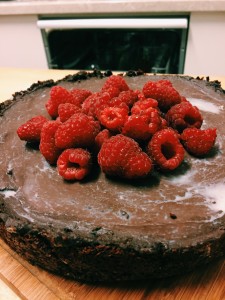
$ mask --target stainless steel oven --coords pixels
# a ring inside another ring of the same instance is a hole
[[[189,20],[187,16],[171,17],[156,17],[134,18],[81,18],[53,19],[47,18],[39,19],[37,24],[41,31],[45,47],[49,68],[66,69],[95,69],[121,71],[133,69],[141,69],[146,72],[165,73],[183,73],[184,67]]]

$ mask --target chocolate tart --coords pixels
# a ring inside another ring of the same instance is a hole
[[[182,76],[156,75],[147,75],[133,71],[122,75],[132,89],[140,89],[147,80],[169,79],[177,90],[193,104],[199,107],[204,119],[202,128],[217,127],[217,143],[206,159],[197,159],[186,154],[184,162],[177,170],[166,174],[161,174],[156,171],[144,180],[133,182],[107,178],[97,167],[85,181],[68,183],[59,176],[56,168],[48,165],[38,149],[30,146],[19,139],[16,133],[18,127],[32,117],[39,114],[49,117],[45,109],[51,87],[58,84],[67,88],[85,88],[93,91],[99,91],[106,79],[111,73],[91,72],[93,73],[80,72],[55,82],[51,80],[33,84],[28,90],[15,93],[13,99],[0,104],[0,236],[19,254],[31,263],[62,276],[89,282],[100,281],[132,280],[170,276],[190,271],[225,255],[225,108],[225,94],[218,81],[211,82],[203,79]]]

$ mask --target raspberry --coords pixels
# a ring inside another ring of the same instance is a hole
[[[159,129],[164,129],[168,128],[168,122],[166,121],[167,120],[162,117],[161,118],[161,128]]]
[[[181,97],[177,90],[171,85],[166,81],[167,82],[158,81],[154,82],[152,81],[148,81],[144,86],[142,91],[146,98],[152,98],[157,100],[159,108],[164,112],[168,111],[169,108],[176,104],[180,103],[181,101]]]
[[[93,112],[93,116],[96,118],[98,118],[98,114],[106,107],[109,106],[109,102],[111,99],[110,94],[106,92],[102,93],[100,93],[96,99],[96,101],[94,105]]]
[[[127,160],[126,168],[125,170],[124,177],[130,179],[134,179],[143,178],[145,177],[152,171],[153,167],[152,161],[146,153],[142,151],[142,152],[132,155],[129,160]]]
[[[97,100],[100,93],[96,93],[98,92],[94,93],[85,99],[83,103],[82,104],[82,110],[84,114],[85,112],[85,114],[93,116],[94,115],[95,103]]]
[[[144,112],[144,113],[150,108],[156,108],[158,107],[158,103],[157,100],[151,98],[147,98],[147,99],[140,100],[134,103],[133,107],[131,109],[131,114],[140,114]]]
[[[60,104],[58,108],[58,112],[60,121],[63,122],[67,121],[73,114],[77,113],[82,112],[82,110],[79,106],[69,103],[62,103],[64,104]]]
[[[97,150],[98,151],[99,151],[103,143],[107,140],[112,136],[112,133],[107,129],[103,129],[103,130],[99,132],[95,138],[95,143]]]
[[[120,92],[124,91],[129,90],[129,88],[125,80],[122,76],[118,75],[110,75],[112,76],[108,77],[103,86],[102,89],[105,90],[112,87],[112,86],[117,88],[121,91]]]
[[[144,177],[148,175],[152,169],[152,164],[151,160],[146,153],[142,151],[137,142],[132,139],[121,134],[117,134],[119,135],[113,136],[104,142],[99,152],[98,157],[98,162],[103,172],[108,175],[113,176],[117,176],[131,179]]]
[[[41,132],[41,136],[40,145],[39,147],[40,151],[47,161],[52,165],[56,164],[56,162],[58,158],[62,151],[62,150],[55,146],[55,133],[58,128],[61,124],[61,122],[57,120],[58,121],[49,121],[44,124]]]
[[[129,116],[129,117],[122,130],[123,134],[132,138],[136,140],[146,140],[150,139],[153,134],[161,128],[161,118],[158,111],[154,108],[149,108],[147,112],[145,114],[133,115]]]
[[[94,143],[96,135],[100,132],[100,125],[98,121],[95,121],[93,117],[85,115],[84,113],[77,113],[72,116],[66,122],[61,124],[57,130],[55,136],[55,142],[57,147],[62,149],[71,148],[75,148],[79,147],[83,148],[92,146]]]
[[[85,99],[82,105],[82,111],[86,114],[95,117],[98,111],[99,110],[104,107],[107,106],[108,101],[111,99],[110,94],[106,92],[102,93],[93,93],[92,95]]]
[[[158,80],[157,83],[161,85],[164,85],[172,87],[172,84],[170,80],[162,79],[163,80]]]
[[[145,100],[146,98],[143,93],[142,91],[138,90],[136,90],[135,93],[137,97],[137,101],[141,100]]]
[[[91,160],[91,154],[86,150],[79,148],[75,148],[77,149],[68,149],[64,150],[57,160],[57,164],[59,175],[60,175],[65,179],[70,181],[73,180],[82,180],[90,172]]]
[[[117,97],[111,98],[110,99],[109,94],[103,93],[103,94],[99,96],[95,103],[94,114],[94,118],[95,116],[98,120],[99,119],[102,112],[105,108],[112,107],[123,109],[124,113],[126,112],[127,116],[129,112],[129,108],[126,103],[123,102],[121,98]]]
[[[118,97],[122,102],[126,103],[128,107],[132,107],[134,103],[138,100],[137,95],[133,90],[125,90],[127,91],[122,91],[118,96]]]
[[[216,130],[215,128],[211,128],[203,130],[195,128],[188,128],[183,131],[183,132],[180,137],[183,144],[186,150],[191,154],[198,157],[204,156],[208,154],[214,145],[217,137]]]
[[[46,104],[46,108],[49,114],[52,118],[57,118],[58,116],[58,108],[59,104],[68,102],[72,103],[73,99],[73,97],[71,93],[67,90],[64,88],[60,86],[54,86],[53,88],[52,86],[50,93],[50,97]]]
[[[101,92],[102,91],[103,93],[106,92],[110,95],[110,99],[111,98],[117,97],[120,93],[120,89],[115,86],[108,86],[104,87],[103,85]]]
[[[17,130],[17,133],[20,139],[29,142],[39,142],[40,140],[40,138],[41,130],[45,122],[46,123],[48,120],[43,116],[39,115],[32,118],[25,123],[20,126]]]
[[[168,171],[176,169],[182,162],[184,158],[184,154],[185,152],[183,147],[178,138],[177,134],[174,130],[170,129],[164,129],[155,133],[149,143],[147,149],[147,151],[149,155],[157,166],[161,169],[165,171]]]
[[[100,110],[105,107],[107,106],[112,107],[118,107],[126,109],[128,115],[129,111],[129,107],[128,106],[125,102],[124,103],[122,99],[118,97],[115,97],[111,99],[110,98],[106,105],[98,108],[100,109],[97,110]]]
[[[181,102],[190,102],[185,98],[187,97],[181,96]]]
[[[126,108],[118,107],[106,107],[99,113],[98,118],[101,124],[102,125],[108,129],[112,131],[117,132],[121,131],[122,128],[128,117],[128,113]]]
[[[131,90],[122,76],[113,75],[108,78],[100,91],[93,93],[84,89],[77,89],[68,90],[60,86],[55,86],[51,89],[49,99],[46,105],[47,110],[55,121],[50,121],[42,116],[35,117],[19,127],[17,131],[19,137],[27,142],[40,141],[40,151],[47,161],[52,165],[57,163],[59,173],[65,180],[81,180],[89,173],[92,159],[89,151],[83,148],[90,148],[94,158],[98,157],[98,162],[103,172],[107,175],[131,179],[147,177],[153,168],[153,163],[163,171],[170,171],[176,169],[184,159],[185,149],[194,156],[201,157],[208,154],[216,142],[216,129],[212,128],[204,130],[200,130],[203,120],[200,111],[176,91],[169,80],[160,80],[156,82],[148,81],[141,90]],[[147,144],[147,153],[141,150],[146,148]],[[141,148],[138,143],[141,142]]]
[[[84,100],[92,94],[92,92],[88,90],[82,89],[72,89],[70,92],[73,97],[72,98],[71,102],[68,102],[75,105],[81,107],[82,104]]]
[[[167,113],[165,117],[171,127],[172,127],[181,133],[185,128],[192,128],[190,127],[200,128],[202,124],[203,120],[203,119],[199,110],[197,107],[192,105],[189,101],[184,101],[179,104],[173,106]]]

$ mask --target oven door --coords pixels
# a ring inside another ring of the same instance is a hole
[[[140,69],[146,72],[161,73],[183,73],[186,48],[188,25],[188,16],[177,18],[107,18],[83,19],[42,19],[38,20],[37,25],[41,30],[45,47],[49,68],[89,70],[94,69],[121,71],[135,69]]]

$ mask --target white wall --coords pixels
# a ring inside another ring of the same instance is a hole
[[[190,19],[190,26],[188,38],[188,45],[186,55],[186,59],[184,72],[185,74],[206,75],[212,76],[214,75],[225,76],[225,11],[220,13],[192,13]]]
[[[37,68],[46,69],[48,68],[41,33],[39,29],[36,24],[37,20],[37,16],[33,15],[25,16],[21,15],[19,16],[0,16],[0,67],[7,67],[30,68]]]
[[[196,75],[225,76],[225,12],[217,13],[195,13],[191,13],[190,21],[190,25],[188,37],[188,48],[187,46],[184,74]],[[36,68],[46,69],[48,68],[46,56],[40,30],[36,25],[37,19],[37,15],[15,15],[13,16],[0,16],[0,67]]]

